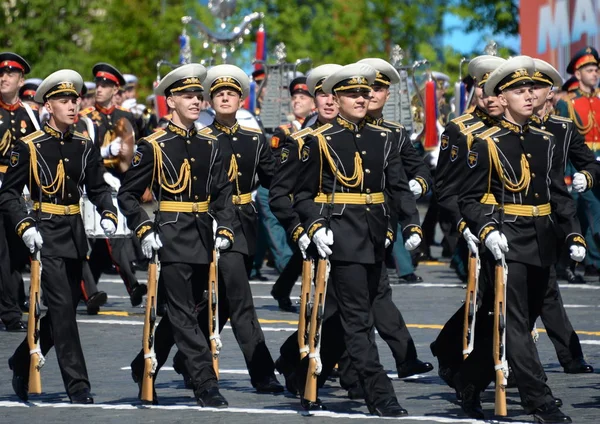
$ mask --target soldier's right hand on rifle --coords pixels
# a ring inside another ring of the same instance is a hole
[[[152,232],[142,240],[141,245],[143,254],[146,258],[151,259],[154,251],[160,249],[163,245],[159,237],[156,233]]]
[[[304,233],[303,233],[300,238],[299,238],[297,243],[304,259],[306,259],[306,252],[311,242],[309,237]]]
[[[22,236],[22,240],[29,249],[31,253],[34,253],[36,249],[41,250],[43,244],[43,240],[41,235],[35,227],[31,227],[25,231]]]
[[[479,244],[479,241],[477,237],[473,235],[469,228],[465,227],[463,231],[463,237],[467,243],[468,248],[471,254],[476,255],[478,252],[478,248],[477,244]]]
[[[320,228],[313,235],[312,239],[316,246],[318,252],[321,257],[325,258],[333,253],[332,252],[329,246],[334,244],[333,234],[331,230],[324,228]]]
[[[485,240],[485,245],[490,251],[493,255],[496,260],[501,260],[505,252],[509,252],[508,244],[507,240],[504,234],[501,233],[497,230],[490,233]]]

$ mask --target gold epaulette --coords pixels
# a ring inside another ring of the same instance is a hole
[[[568,123],[573,123],[572,119],[558,115],[554,114],[553,114],[548,118],[563,122]]]
[[[213,140],[217,140],[217,137],[213,135],[212,134],[212,130],[210,127],[206,127],[198,131],[198,135],[199,134]]]
[[[455,124],[460,124],[473,118],[473,115],[470,113],[466,113],[462,115],[459,115],[461,116],[455,118],[450,121],[451,122]]]
[[[551,137],[555,136],[553,134],[549,132],[536,127],[531,126],[528,128],[534,132],[538,132],[542,134],[547,136]]]
[[[92,106],[89,107],[85,109],[80,111],[79,114],[79,115],[84,116],[95,110],[96,109]]]
[[[286,136],[290,135],[291,133],[290,129],[291,125],[292,124],[285,124],[278,127],[278,128],[282,130]]]
[[[323,125],[316,129],[312,131],[312,135],[317,136],[315,135],[319,135],[326,131],[330,129],[333,125],[328,123],[328,124]]]
[[[38,130],[20,139],[25,143],[28,143],[33,141],[37,138],[45,134],[44,131],[40,130]]]
[[[479,122],[467,127],[460,128],[460,132],[467,137],[467,149],[470,150],[473,142],[474,137],[473,132],[485,126],[484,122],[479,121]]]
[[[395,128],[404,128],[402,124],[393,121],[389,121],[384,119],[384,123],[391,126]]]
[[[74,130],[73,135],[77,136],[81,138],[88,139],[90,139],[89,136],[83,133],[76,131],[75,132]]]
[[[480,134],[477,137],[481,139],[490,139],[491,141],[491,137],[501,131],[501,128],[494,126]]]
[[[146,140],[146,141],[151,142],[155,141],[166,133],[167,132],[163,129],[158,129],[158,130],[151,134],[143,138]]]
[[[240,125],[240,129],[242,129],[249,132],[260,134],[262,134],[262,131],[259,129],[254,128]]]
[[[307,127],[291,135],[292,138],[297,141],[299,139],[307,135],[312,133],[312,128],[308,127]]]
[[[367,127],[368,126],[381,131],[392,132],[389,128],[387,128],[377,125],[369,123],[367,123]]]

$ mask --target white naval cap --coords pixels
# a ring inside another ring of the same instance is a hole
[[[316,94],[316,92],[322,88],[323,81],[329,76],[342,68],[342,65],[336,64],[323,64],[312,69],[308,74],[306,82],[307,87],[310,94],[314,97]]]
[[[236,66],[228,64],[223,64],[212,67],[208,70],[205,82],[209,90],[211,97],[214,92],[220,88],[226,87],[233,89],[239,93],[242,99],[246,98],[249,94],[250,90],[250,81],[248,75],[240,68]]]
[[[490,74],[506,61],[506,60],[500,57],[491,55],[482,55],[474,58],[469,62],[468,69],[468,73],[475,79],[478,86],[482,87],[487,80]]]
[[[131,74],[123,74],[123,78],[124,78],[126,84],[126,88],[135,86],[138,82],[138,78],[135,75]]]
[[[362,92],[366,91],[371,92],[371,86],[374,82],[378,72],[370,65],[363,63],[354,63],[352,64],[346,65],[325,79],[322,86],[322,90],[328,94],[333,94],[346,91],[358,91]]]
[[[388,62],[382,59],[378,58],[366,58],[358,61],[357,63],[364,63],[369,65],[373,67],[378,72],[374,83],[388,86],[392,84],[396,84],[400,82],[400,76],[397,70]]]
[[[532,78],[536,84],[541,83],[546,85],[559,87],[562,85],[563,81],[562,77],[556,69],[552,65],[547,62],[540,59],[534,58],[535,68],[535,72]]]
[[[183,65],[171,71],[163,78],[155,89],[155,94],[160,95],[169,96],[175,93],[190,91],[203,91],[203,87],[202,84],[206,78],[207,72],[206,68],[203,65],[195,63]]]
[[[54,72],[42,81],[35,94],[34,101],[38,103],[45,103],[47,99],[58,96],[72,96],[79,97],[83,84],[83,79],[80,74],[73,70],[68,69],[65,69]]]
[[[485,95],[494,96],[509,88],[515,88],[522,85],[531,85],[534,83],[532,78],[535,72],[535,62],[530,56],[517,56],[507,60],[494,71],[490,75],[484,86]]]

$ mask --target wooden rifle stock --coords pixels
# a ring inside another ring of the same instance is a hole
[[[303,398],[310,403],[315,403],[317,400],[317,372],[318,362],[316,357],[319,353],[320,345],[321,330],[323,319],[328,272],[328,259],[320,258],[318,261],[314,295],[309,328],[308,345],[309,343],[309,363],[304,393]]]
[[[213,366],[217,379],[219,378],[219,355],[220,345],[218,338],[219,338],[218,307],[218,255],[216,250],[213,250],[213,258],[209,268],[208,293],[208,309],[210,345]]]
[[[40,253],[38,249],[31,260],[31,273],[29,303],[29,311],[27,333],[27,339],[30,352],[30,360],[28,390],[29,394],[42,394],[41,377],[41,367],[43,363],[39,342],[39,331],[41,311],[40,308],[40,286],[41,270]]]
[[[505,297],[506,279],[504,262],[503,259],[500,263],[496,264],[495,271],[495,290],[494,313],[493,349],[495,372],[495,415],[500,416],[507,416],[506,394],[507,374],[505,352],[506,307],[505,302]]]
[[[475,333],[475,325],[477,302],[479,257],[470,253],[468,263],[468,278],[466,290],[465,307],[463,330],[463,359],[466,359],[472,350]]]
[[[303,263],[302,272],[301,295],[298,328],[298,341],[301,361],[308,353],[308,346],[307,321],[309,321],[311,316],[311,309],[309,305],[313,276],[313,270],[314,264],[312,259],[304,259]]]
[[[150,403],[153,403],[153,385],[155,369],[154,368],[154,336],[156,317],[158,280],[160,271],[160,264],[158,260],[158,253],[154,251],[154,256],[150,262],[148,269],[147,294],[147,301],[145,311],[143,334],[144,370],[142,380],[141,401]]]

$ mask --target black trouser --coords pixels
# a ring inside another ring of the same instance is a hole
[[[544,298],[548,285],[550,267],[541,267],[515,262],[508,262],[508,272],[506,302],[507,313],[506,322],[506,345],[508,362],[514,374],[525,412],[529,414],[542,405],[549,404],[554,400],[552,393],[546,382],[546,376],[539,359],[537,350],[530,333],[534,320],[540,313]],[[474,384],[477,389],[483,390],[493,378],[494,372],[491,344],[491,331],[487,331],[482,337],[487,340],[486,347],[477,346],[460,367],[459,380],[463,386],[470,383]],[[484,309],[493,311],[493,292],[489,284],[484,293]],[[487,259],[481,259],[489,266],[491,261]]]
[[[252,264],[251,260],[247,256],[237,252],[222,252],[219,261],[219,322],[221,331],[229,318],[233,332],[242,351],[251,380],[253,386],[274,375],[274,363],[266,344],[265,339],[254,306],[247,273]],[[207,302],[203,302],[198,313],[198,323],[203,330],[208,332],[208,317]],[[175,363],[180,363],[183,352],[179,352],[174,359]]]
[[[98,291],[97,287],[96,282],[90,268],[89,261],[83,261],[82,277],[81,286],[84,300],[87,304],[87,302],[91,296],[95,295]]]
[[[303,259],[301,251],[297,248],[296,248],[282,272],[273,286],[271,292],[274,297],[278,298],[283,297],[287,297],[289,298],[293,288],[298,278],[301,276],[302,272]]]
[[[135,252],[132,240],[128,238],[114,238],[112,239],[96,239],[91,241],[92,249],[89,259],[89,266],[95,282],[97,284],[104,270],[114,264],[118,273],[122,279],[129,294],[139,284],[133,268],[132,263],[135,259]]]
[[[416,347],[400,311],[392,300],[392,290],[389,283],[387,270],[384,265],[381,273],[381,277],[377,288],[377,292],[372,305],[372,312],[375,326],[380,336],[388,345],[394,357],[397,369],[406,361],[417,359]],[[359,380],[358,374],[355,368],[351,365],[349,355],[345,352],[339,362],[340,376],[340,385],[344,388],[348,388]]]
[[[19,306],[23,282],[20,271],[26,262],[28,258],[26,247],[16,234],[9,221],[0,214],[0,318],[6,326],[10,325],[22,319],[22,313]]]
[[[369,406],[375,406],[395,396],[392,384],[380,362],[376,344],[371,306],[376,296],[383,263],[369,264],[360,264],[337,261],[331,261],[331,281],[327,290],[325,319],[322,334],[321,357],[323,368],[320,377],[320,384],[326,379],[343,352],[347,350],[352,366],[357,370],[359,382],[363,386],[366,397],[366,401]],[[294,362],[298,363],[299,357],[297,334],[293,334],[284,344],[281,349],[282,355]],[[307,356],[297,369],[299,389],[303,392],[308,362]],[[327,307],[332,296],[335,304]],[[343,334],[343,343],[338,342]],[[286,369],[289,364],[286,358]]]
[[[541,319],[548,335],[555,348],[556,353],[561,366],[565,366],[575,359],[583,358],[583,354],[579,338],[573,328],[567,315],[559,289],[556,270],[552,268],[550,274],[550,278],[541,311]]]
[[[76,321],[76,309],[81,296],[80,284],[81,280],[82,260],[42,256],[42,275],[41,284],[48,307],[48,311],[40,321],[40,346],[43,356],[54,346],[66,391],[71,396],[91,387],[89,381]],[[29,347],[26,337],[14,353],[14,363],[20,373],[27,377],[29,373]]]

